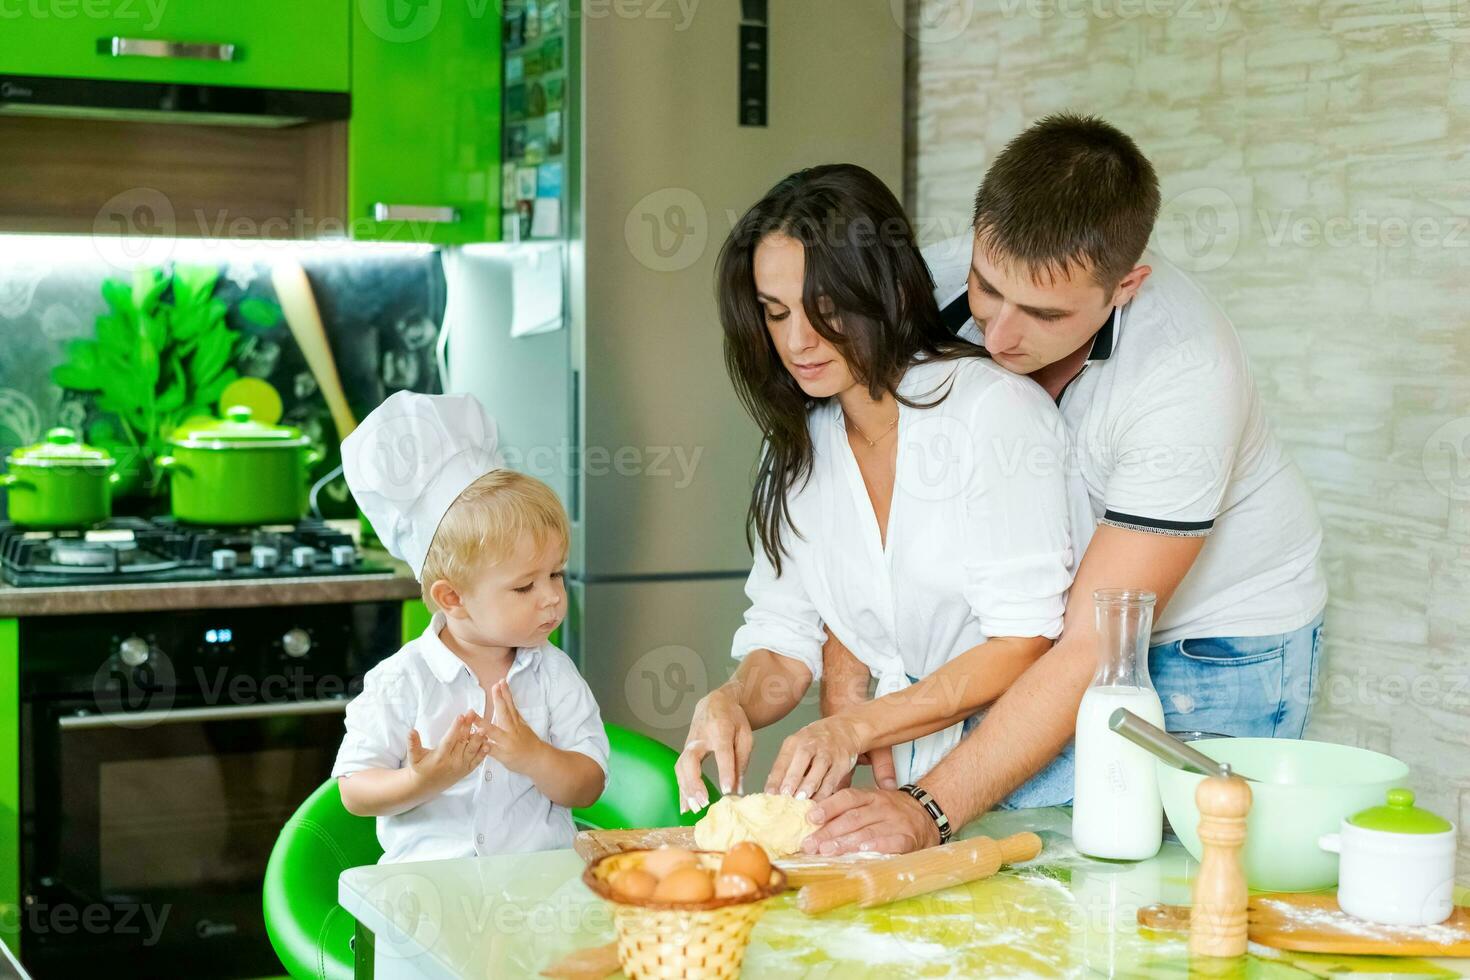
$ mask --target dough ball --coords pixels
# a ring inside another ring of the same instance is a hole
[[[770,854],[779,858],[799,853],[802,841],[816,828],[806,820],[814,802],[783,795],[762,793],[743,796],[726,796],[715,802],[695,826],[695,841],[699,849],[725,851],[742,841],[752,841],[760,845]]]

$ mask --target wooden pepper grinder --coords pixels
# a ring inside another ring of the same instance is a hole
[[[1194,887],[1190,937],[1190,953],[1203,956],[1230,957],[1244,955],[1248,944],[1247,904],[1248,890],[1240,855],[1246,838],[1246,819],[1252,803],[1252,794],[1245,780],[1230,773],[1229,766],[1222,766],[1222,774],[1204,779],[1196,790],[1196,801],[1200,816],[1198,832],[1202,845],[1201,863]]]

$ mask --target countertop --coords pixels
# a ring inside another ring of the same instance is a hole
[[[126,612],[387,601],[400,601],[421,596],[420,588],[407,565],[378,550],[366,549],[362,554],[364,562],[391,567],[391,571],[370,575],[298,577],[271,579],[37,587],[0,586],[0,617],[21,617]]]
[[[1451,977],[1468,975],[1470,961],[1347,957],[1283,952],[1255,945],[1242,961],[1191,963],[1186,937],[1141,936],[1135,922],[1138,907],[1158,902],[1188,904],[1195,863],[1178,843],[1167,842],[1157,857],[1137,864],[1096,861],[1079,855],[1071,843],[1068,809],[996,811],[965,827],[960,836],[1003,836],[1029,829],[1040,833],[1045,847],[1036,861],[1006,869],[990,879],[870,910],[847,909],[812,918],[797,910],[791,892],[772,901],[752,936],[742,975],[765,978],[878,978],[994,976],[1172,978],[1200,975],[1283,980],[1377,974]],[[349,869],[339,879],[339,902],[377,935],[379,977],[530,977],[571,950],[612,940],[612,920],[605,906],[580,881],[584,862],[568,850]]]

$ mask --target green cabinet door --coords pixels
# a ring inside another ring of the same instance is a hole
[[[33,3],[14,2],[8,12],[0,9],[0,74],[54,76],[99,80],[346,92],[349,76],[349,0],[51,0]]]
[[[500,239],[501,82],[500,3],[489,0],[354,0],[352,7],[352,117],[349,129],[349,232],[356,239],[447,244],[493,241]]]

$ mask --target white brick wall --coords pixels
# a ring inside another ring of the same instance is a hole
[[[1098,113],[1132,134],[1156,164],[1167,202],[1155,244],[1196,276],[1231,315],[1243,335],[1274,424],[1312,483],[1326,527],[1331,590],[1323,693],[1309,735],[1386,750],[1408,762],[1425,805],[1470,826],[1470,70],[1470,5],[1460,0],[1059,0],[945,0],[910,0],[909,204],[926,242],[964,227],[978,181],[992,156],[1031,119],[1064,108]],[[1470,834],[1462,834],[1462,881],[1470,864]]]

